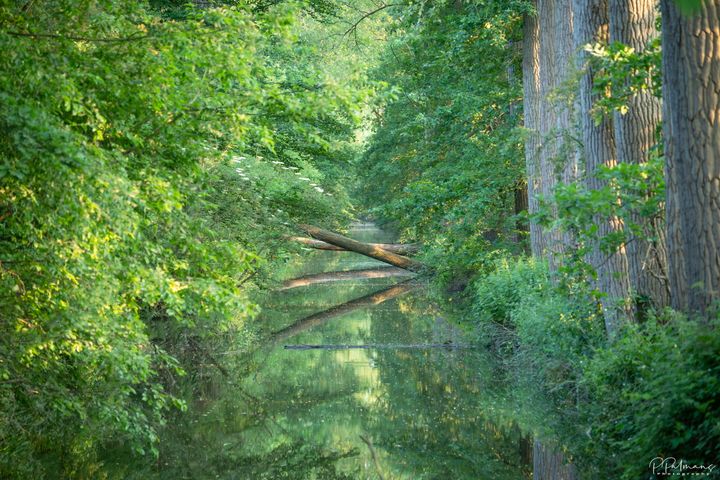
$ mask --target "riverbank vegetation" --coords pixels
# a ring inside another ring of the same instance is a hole
[[[543,452],[545,440],[576,463],[535,478],[645,478],[651,458],[672,456],[699,465],[719,458],[717,420],[720,339],[717,309],[718,258],[716,209],[710,206],[718,152],[711,147],[717,103],[700,101],[701,91],[716,99],[717,92],[700,71],[716,62],[696,45],[687,47],[686,38],[717,20],[717,2],[663,2],[662,15],[656,2],[540,1],[536,2],[446,2],[405,7],[375,76],[399,87],[400,93],[386,104],[361,162],[366,176],[360,190],[379,217],[401,228],[405,240],[425,243],[427,260],[439,268],[446,286],[454,291],[470,283],[460,297],[467,321],[476,328],[478,341],[488,346],[507,367],[514,386],[509,401],[525,414],[524,427],[537,433],[536,446]],[[680,59],[695,55],[695,73],[680,73]],[[695,141],[675,136],[694,129]],[[717,46],[720,37],[708,34],[705,40]],[[691,124],[692,111],[706,120]],[[689,146],[695,142],[708,141],[699,151]],[[678,98],[698,98],[689,107]],[[691,206],[684,194],[696,199]]]
[[[223,334],[241,346],[253,341],[248,324],[258,310],[246,295],[251,284],[262,284],[271,268],[292,250],[281,237],[293,232],[291,224],[302,220],[331,225],[345,219],[349,203],[344,185],[361,104],[374,87],[363,79],[361,58],[351,52],[338,61],[337,72],[325,67],[331,43],[323,43],[311,14],[291,5],[198,9],[180,2],[52,2],[3,2],[0,6],[1,77],[2,131],[0,174],[0,282],[2,286],[0,358],[0,477],[9,478],[93,475],[82,469],[100,445],[113,445],[151,456],[157,449],[157,431],[171,409],[184,409],[186,398],[171,390],[175,379],[193,370],[203,351]]]
[[[270,286],[274,271],[302,247],[288,241],[304,223],[339,229],[359,212],[399,232],[401,241],[423,245],[419,256],[460,307],[475,336],[502,365],[511,386],[507,399],[522,429],[535,435],[537,453],[552,444],[583,478],[639,478],[647,475],[651,458],[671,456],[704,466],[720,458],[720,339],[717,310],[720,269],[718,98],[719,0],[577,0],[445,0],[429,2],[249,1],[5,1],[0,1],[0,130],[0,476],[12,478],[94,477],[110,449],[127,449],[151,462],[157,452],[161,426],[188,406],[202,363],[223,371],[212,352],[221,344],[248,351],[264,339],[249,292]],[[333,456],[321,458],[329,473]]]

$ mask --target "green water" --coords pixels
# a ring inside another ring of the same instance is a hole
[[[422,281],[396,297],[367,303],[321,320],[311,327],[269,343],[249,356],[227,351],[212,352],[215,359],[225,365],[226,375],[217,374],[196,380],[203,383],[188,411],[164,430],[159,462],[142,472],[128,466],[127,477],[167,479],[436,479],[529,479],[528,441],[511,421],[503,422],[503,398],[492,394],[501,376],[481,349],[413,348],[394,349],[391,345],[434,344],[468,344],[473,342],[429,299]],[[407,281],[407,277],[332,282],[279,291],[258,299],[262,304],[261,335],[279,331],[307,316]],[[322,272],[378,267],[380,263],[350,252],[309,252],[304,262],[288,267],[287,278]],[[300,344],[387,345],[383,348],[335,350],[287,350],[283,346]],[[380,242],[393,240],[372,226],[356,227],[350,234],[359,240]]]

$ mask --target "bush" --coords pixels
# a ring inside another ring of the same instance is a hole
[[[157,454],[157,433],[173,407],[185,407],[165,379],[196,367],[196,361],[178,365],[178,358],[191,358],[199,344],[234,328],[243,343],[256,307],[247,297],[248,280],[258,281],[258,270],[285,253],[268,254],[269,239],[278,242],[296,220],[333,222],[346,218],[347,198],[340,183],[342,167],[328,165],[341,155],[348,164],[360,103],[369,90],[358,82],[330,82],[312,48],[300,48],[296,40],[305,30],[295,6],[282,5],[258,15],[245,8],[189,9],[183,21],[168,21],[143,2],[53,0],[25,8],[6,1],[0,7],[0,65],[0,291],[0,478],[70,477],[107,443],[126,445],[137,454]],[[302,85],[324,85],[320,90]]]
[[[502,259],[497,262],[495,271],[487,276],[475,281],[472,310],[478,321],[492,321],[507,325],[511,324],[511,316],[526,296],[534,296],[550,288],[547,268],[543,263],[531,258],[517,260],[511,263],[506,259]]]
[[[598,352],[588,364],[583,374],[583,381],[592,400],[584,406],[585,422],[592,426],[588,456],[610,459],[620,478],[632,479],[647,475],[649,461],[657,456],[682,459],[691,464],[708,464],[720,458],[720,334],[717,320],[708,324],[691,321],[676,314],[666,314],[665,318],[653,319],[642,325],[629,327],[613,345]]]
[[[708,465],[720,456],[720,319],[707,323],[690,320],[670,310],[653,317],[643,324],[626,326],[611,345],[607,343],[601,313],[588,288],[578,284],[553,286],[545,266],[530,259],[498,262],[496,271],[476,281],[473,289],[472,320],[476,327],[493,342],[500,343],[500,360],[505,364],[513,403],[526,428],[557,437],[591,478],[593,474],[609,478],[635,479],[649,476],[648,463],[655,457],[674,457],[690,464]]]

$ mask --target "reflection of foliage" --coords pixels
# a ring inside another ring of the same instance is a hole
[[[385,461],[401,478],[424,479],[448,478],[461,479],[491,478],[498,479],[517,479],[523,475],[525,459],[521,458],[521,433],[514,424],[482,413],[487,405],[493,404],[491,391],[498,391],[487,381],[483,381],[480,372],[486,372],[488,379],[499,379],[488,371],[483,355],[469,351],[453,352],[440,350],[414,352],[378,351],[375,363],[379,365],[380,379],[386,391],[372,407],[372,413],[367,428],[373,437],[375,446],[385,452]],[[453,333],[448,327],[434,331],[427,329],[435,323],[434,317],[413,315],[411,323],[391,310],[372,311],[372,338],[401,338],[416,341],[428,340],[428,335],[435,335],[434,341],[440,342],[450,340]]]
[[[360,436],[371,437],[385,479],[475,478],[517,479],[527,472],[521,450],[528,443],[505,413],[495,415],[501,409],[489,387],[501,378],[482,354],[436,351],[312,351],[296,352],[275,348],[238,359],[236,364],[225,360],[230,376],[225,377],[199,352],[198,357],[205,366],[197,371],[190,369],[177,388],[196,389],[196,401],[189,405],[190,413],[173,419],[164,430],[158,469],[147,465],[113,468],[121,478],[241,478],[287,478],[310,479],[375,478],[376,471],[366,444],[361,443]],[[371,309],[355,311],[315,329],[302,333],[299,342],[328,343],[347,340],[351,343],[417,343],[458,341],[459,331],[438,320],[439,310],[418,292]],[[304,313],[302,306],[339,302],[379,287],[359,283],[276,293],[264,301],[263,323],[286,324]],[[341,257],[349,269],[365,260],[359,257],[322,252],[310,257],[305,270],[315,271],[324,265],[334,267]]]
[[[358,478],[355,474],[339,473],[336,469],[336,463],[340,460],[358,455],[357,449],[342,451],[327,451],[315,446],[293,444],[278,447],[262,457],[244,457],[235,462],[228,460],[229,464],[220,472],[235,472],[242,473],[246,478],[276,480],[274,479],[341,480],[350,480]]]

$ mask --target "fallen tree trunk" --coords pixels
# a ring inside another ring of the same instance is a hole
[[[293,236],[288,239],[315,249],[335,251],[348,251],[348,249],[341,247],[319,240],[311,238]],[[419,246],[415,244],[396,244],[374,243],[368,243],[367,245],[375,246],[400,255],[411,255],[417,253],[419,250]]]
[[[425,265],[415,260],[394,253],[375,245],[361,242],[346,237],[314,226],[301,224],[299,227],[313,237],[336,246],[355,252],[410,271],[418,272],[424,269]]]
[[[280,291],[317,284],[341,281],[383,278],[409,276],[414,274],[402,268],[382,266],[378,268],[362,269],[345,271],[327,272],[304,276],[285,281],[282,286],[278,289]]]
[[[364,307],[374,306],[409,292],[418,285],[410,280],[404,282],[359,298],[350,301],[323,311],[311,315],[299,320],[291,325],[273,333],[271,339],[277,342],[285,340],[307,330],[323,324],[328,321],[339,316]]]

